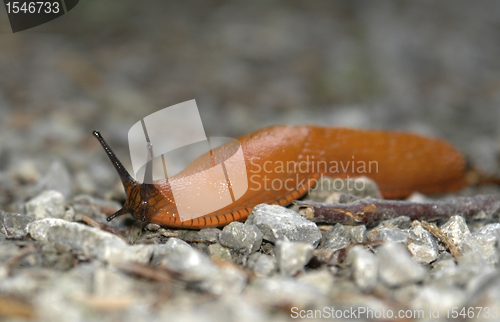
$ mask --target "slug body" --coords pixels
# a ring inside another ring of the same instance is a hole
[[[465,162],[460,152],[443,140],[401,132],[372,131],[312,126],[272,126],[238,138],[243,151],[248,179],[248,189],[241,197],[228,206],[201,217],[183,221],[179,218],[170,185],[175,180],[176,191],[185,186],[187,194],[190,181],[189,176],[212,167],[214,161],[210,154],[202,155],[177,175],[167,180],[160,180],[150,184],[141,184],[131,178],[97,132],[93,132],[101,142],[120,175],[127,195],[127,199],[123,208],[107,220],[126,213],[130,213],[137,218],[170,227],[201,228],[224,226],[230,222],[244,220],[255,206],[261,203],[286,205],[306,194],[322,175],[337,178],[367,176],[376,182],[385,198],[400,198],[405,197],[416,191],[426,194],[448,192],[456,190],[466,185],[465,174]],[[230,157],[228,148],[224,146],[214,149],[214,155]],[[207,184],[211,178],[201,176],[196,184],[202,186]],[[234,164],[224,162],[228,172]],[[222,160],[215,160],[216,165]]]

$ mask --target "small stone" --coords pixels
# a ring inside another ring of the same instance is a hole
[[[378,288],[374,291],[377,292],[386,293],[388,296],[391,292],[392,298],[400,303],[409,303],[416,295],[420,290],[422,286],[415,284],[411,284],[395,289],[382,288],[380,284],[379,283],[379,288]]]
[[[216,294],[240,292],[244,287],[246,283],[246,275],[235,267],[229,266],[217,266],[204,254],[190,246],[182,240],[175,238],[170,238],[165,245],[152,245],[159,250],[155,253],[152,263],[166,267],[181,274],[181,278],[192,283],[196,288]],[[166,250],[161,254],[159,253],[162,249]]]
[[[122,239],[117,236],[98,229],[86,226],[77,223],[73,223],[60,219],[48,218],[31,222],[27,226],[27,230],[33,239],[44,242],[48,242],[64,249],[82,251],[87,257],[95,257],[99,259],[108,261],[115,255],[125,250],[124,248],[128,246]]]
[[[376,255],[380,264],[379,267],[379,275],[382,281],[387,285],[391,287],[398,287],[422,281],[427,276],[427,270],[422,266],[413,260],[405,247],[398,243],[385,243],[377,249]]]
[[[190,279],[196,280],[206,277],[209,272],[204,272],[202,267],[204,266],[213,271],[215,267],[206,255],[195,249],[185,242],[177,238],[170,238],[164,245],[154,245],[163,250],[162,253],[158,253],[152,260],[153,264],[164,266],[174,271],[186,273]]]
[[[468,287],[476,278],[481,276],[481,275],[490,273],[495,271],[495,268],[488,265],[481,255],[477,251],[471,250],[467,250],[460,258],[454,274],[452,277],[455,285],[461,287]]]
[[[381,222],[379,226],[381,226],[385,228],[392,228],[405,229],[409,229],[411,226],[411,218],[407,216],[400,216],[395,218],[387,220]]]
[[[218,266],[215,274],[208,277],[206,280],[199,284],[199,288],[204,291],[207,291],[217,295],[228,295],[237,294],[241,293],[247,284],[247,274],[238,267],[234,265],[228,265],[226,266]]]
[[[491,265],[497,265],[499,262],[499,256],[497,247],[500,230],[500,223],[495,223],[493,224],[489,224],[482,227],[477,230],[469,236],[470,237],[465,240],[470,243],[473,250],[479,253],[486,262]]]
[[[353,277],[356,284],[362,291],[369,291],[373,289],[377,283],[378,273],[378,266],[379,266],[377,257],[371,252],[367,250],[362,246],[356,244],[348,253],[346,261],[351,265],[352,269]]]
[[[315,287],[306,282],[291,277],[280,275],[270,277],[268,278],[255,278],[246,292],[252,294],[254,298],[257,298],[268,305],[279,306],[283,305],[303,307],[319,307],[327,305],[327,302],[324,295]]]
[[[374,228],[367,232],[366,234],[368,241],[373,241],[378,240],[378,234],[381,229],[398,229],[402,230],[409,229],[411,226],[411,220],[409,217],[405,216],[402,216],[388,220],[386,220],[382,222]]]
[[[426,230],[422,226],[418,225],[411,228],[408,232],[408,248],[412,254],[414,260],[422,264],[428,264],[434,261],[438,258],[439,253],[436,239]]]
[[[206,242],[210,243],[219,242],[219,237],[221,233],[221,230],[217,228],[210,228],[204,229],[198,231],[194,230],[177,230],[172,232],[175,233],[179,236],[179,238],[185,241],[192,242]]]
[[[8,238],[24,238],[27,234],[26,228],[28,224],[34,220],[34,219],[25,215],[18,214],[5,212],[0,210],[0,222],[2,226],[4,234]]]
[[[65,214],[65,199],[63,195],[59,192],[54,190],[48,190],[50,191],[45,191],[39,195],[28,201],[26,204],[27,215],[37,220],[48,218],[63,218]]]
[[[440,288],[446,287],[455,286],[455,282],[454,278],[457,272],[457,266],[453,257],[449,253],[445,252],[438,256],[438,258],[432,265],[432,269],[430,273],[433,285],[439,285]]]
[[[325,295],[329,294],[334,282],[334,277],[328,270],[324,269],[314,270],[300,275],[297,280],[304,282],[318,289],[321,293]]]
[[[366,226],[362,225],[358,225],[360,226],[355,226],[350,229],[350,231],[349,235],[352,242],[357,243],[362,243],[367,241],[366,230]]]
[[[208,253],[211,259],[214,259],[227,261],[231,261],[232,259],[231,255],[230,250],[218,243],[216,243],[208,246]]]
[[[207,228],[205,229],[201,229],[199,232],[200,239],[204,241],[213,243],[218,242],[221,234],[221,230],[218,228]]]
[[[325,238],[321,245],[320,245],[319,249],[326,250],[331,250],[333,251],[347,247],[350,243],[349,237],[350,229],[347,229],[344,225],[340,224],[336,224],[325,234]]]
[[[410,303],[411,308],[415,310],[421,310],[427,313],[431,311],[438,315],[433,317],[442,317],[447,310],[454,307],[462,307],[465,303],[466,297],[463,290],[453,287],[443,288],[439,288],[432,286],[424,286],[419,290]],[[425,315],[425,317],[429,317],[429,315]]]
[[[249,256],[246,266],[254,272],[256,276],[262,277],[266,277],[271,275],[277,271],[277,262],[275,257],[266,254],[258,253],[258,252]]]
[[[158,257],[171,252],[171,248],[164,245],[129,245],[123,240],[117,236],[102,230],[76,223],[70,222],[60,219],[49,218],[31,222],[27,226],[27,230],[30,234],[32,238],[38,241],[50,243],[62,249],[80,252],[87,258],[93,258],[110,263],[134,262],[139,263],[146,264],[150,262],[152,258]]]
[[[295,212],[284,207],[273,205],[260,204],[253,209],[245,224],[251,225],[253,224],[257,226],[263,234],[264,239],[274,243],[278,240],[283,239],[285,236],[289,241],[309,243],[315,247],[319,244],[322,237],[321,233],[316,224],[305,219]]]
[[[432,285],[437,285],[441,288],[448,287],[460,287],[462,288],[468,286],[475,278],[495,271],[495,269],[486,263],[480,254],[474,251],[466,251],[460,258],[456,266],[454,259],[447,253],[441,253],[438,259],[433,265],[433,268],[431,272],[432,281]]]
[[[159,225],[154,223],[150,223],[146,225],[145,229],[151,231],[159,231],[157,230],[161,228],[161,226]]]
[[[381,240],[387,242],[400,243],[406,246],[408,242],[408,238],[406,233],[399,229],[395,228],[392,229],[388,228],[383,228],[378,230],[376,239]]]
[[[262,242],[263,235],[261,231],[254,225],[248,224],[244,224],[240,222],[232,222],[224,227],[220,236],[220,243],[224,246],[231,248],[241,253],[250,254],[255,252],[259,249]]]
[[[280,240],[276,242],[276,246],[275,251],[277,263],[281,274],[286,275],[294,275],[298,272],[303,269],[306,264],[311,260],[313,253],[312,254],[313,248],[309,243],[293,242],[286,240]]]
[[[484,268],[485,266],[488,267],[488,266],[485,261],[482,257],[477,251],[471,250],[466,252],[459,258],[458,262],[458,266],[477,266],[478,269]]]
[[[469,296],[468,301],[473,303],[480,299],[485,299],[489,296],[493,295],[498,300],[499,287],[499,283],[498,278],[499,274],[497,270],[485,270],[472,277],[468,283],[466,287],[466,292]],[[496,294],[491,294],[491,290],[494,289]]]
[[[454,243],[458,245],[463,241],[471,234],[469,229],[463,217],[461,216],[452,216],[445,224],[440,227],[441,231],[453,240]]]

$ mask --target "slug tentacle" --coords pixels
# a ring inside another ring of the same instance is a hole
[[[148,149],[148,159],[146,165],[143,184],[153,184],[153,147],[151,143],[148,143],[147,147]]]
[[[128,208],[124,207],[122,207],[122,208],[113,214],[107,217],[106,220],[109,221],[113,220],[115,218],[126,214],[130,212]]]
[[[97,138],[104,149],[115,168],[119,175],[125,190],[126,191],[134,185],[138,183],[133,179],[125,168],[105,141],[98,131],[93,131],[93,135]]]

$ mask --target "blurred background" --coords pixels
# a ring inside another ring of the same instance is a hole
[[[498,171],[497,155],[500,148],[500,22],[500,1],[469,2],[465,1],[221,1],[80,1],[72,11],[52,22],[13,35],[4,9],[0,8],[0,205],[29,198],[44,188],[56,188],[68,196],[83,192],[110,197],[123,193],[118,179],[91,131],[99,129],[128,169],[131,169],[127,138],[128,129],[140,119],[162,108],[196,98],[207,135],[236,137],[272,124],[308,124],[411,131],[444,138],[456,145],[475,163],[490,172]]]

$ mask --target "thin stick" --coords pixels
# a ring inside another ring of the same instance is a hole
[[[441,242],[442,242],[449,251],[450,253],[454,258],[457,263],[460,257],[460,252],[458,247],[451,238],[441,231],[441,229],[437,227],[434,223],[427,223],[426,221],[422,220],[423,221],[419,222],[422,227],[428,231]]]
[[[356,225],[361,224],[369,226],[376,224],[382,221],[402,216],[407,216],[414,220],[423,220],[430,221],[447,218],[454,215],[460,215],[467,219],[472,219],[482,216],[492,217],[497,216],[500,212],[500,196],[494,195],[479,195],[472,197],[462,197],[450,200],[425,202],[421,203],[405,201],[371,199],[371,198],[359,200],[348,204],[333,204],[319,203],[311,201],[296,201],[300,208],[306,208],[305,217],[310,220],[316,222],[332,224],[339,223],[349,225]]]

